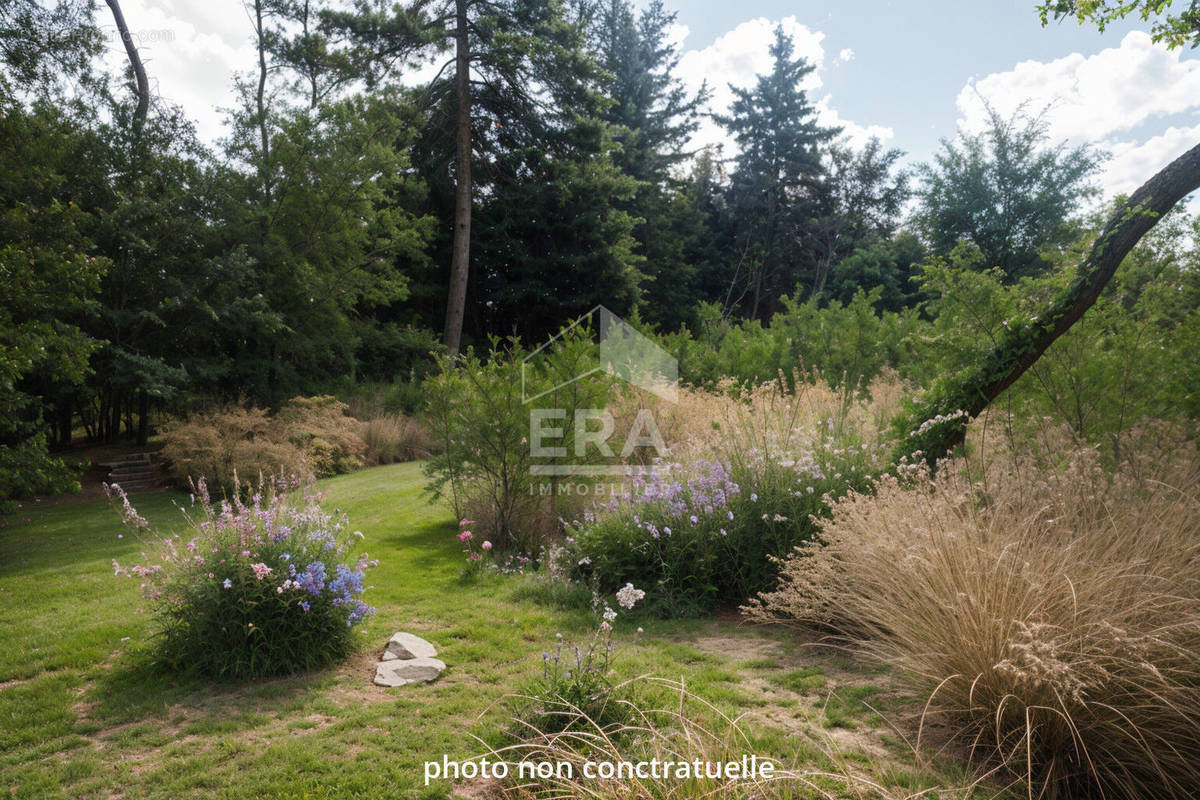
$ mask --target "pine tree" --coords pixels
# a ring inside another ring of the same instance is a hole
[[[638,182],[635,195],[621,207],[636,221],[633,233],[645,276],[640,307],[646,320],[676,328],[700,298],[696,290],[696,250],[705,237],[702,221],[681,189],[682,182],[675,171],[690,155],[685,144],[697,127],[699,112],[708,95],[706,87],[691,96],[674,73],[680,59],[677,48],[668,39],[669,29],[676,17],[655,0],[638,16],[628,0],[611,0],[605,5],[594,34],[598,61],[607,74],[605,93],[612,102],[602,115],[613,127],[620,149],[613,158],[620,169]]]
[[[748,316],[765,320],[775,308],[778,296],[791,292],[812,273],[816,257],[815,244],[811,239],[815,221],[827,208],[825,172],[821,158],[821,148],[832,140],[839,130],[820,126],[816,120],[816,111],[800,84],[816,68],[801,57],[794,57],[794,42],[779,26],[770,50],[773,61],[772,72],[760,76],[752,89],[732,87],[735,97],[728,114],[717,118],[733,136],[739,148],[729,192],[730,211],[739,234],[738,250],[744,257],[746,284],[740,289]]]

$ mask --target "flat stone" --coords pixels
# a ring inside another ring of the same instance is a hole
[[[388,641],[383,660],[401,659],[405,660],[423,658],[433,659],[437,654],[436,648],[429,642],[412,634],[404,632],[398,632]]]
[[[386,687],[395,687],[417,682],[435,680],[447,666],[441,661],[434,658],[421,658],[403,659],[397,658],[391,660],[378,662],[374,679],[374,684]]]

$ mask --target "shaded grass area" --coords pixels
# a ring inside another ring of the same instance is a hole
[[[467,585],[459,577],[462,558],[448,511],[425,500],[419,464],[396,464],[325,481],[326,503],[344,509],[381,566],[369,573],[367,599],[379,612],[361,627],[358,652],[344,664],[322,672],[249,684],[217,685],[160,673],[148,663],[150,622],[133,579],[114,577],[111,561],[136,561],[143,545],[121,527],[117,512],[102,501],[67,504],[25,512],[0,534],[0,705],[0,791],[14,797],[206,797],[309,798],[360,797],[441,798],[454,788],[446,781],[423,786],[422,763],[443,756],[461,760],[498,744],[513,707],[508,698],[541,671],[541,654],[557,634],[586,638],[595,623],[578,598],[552,591],[532,577],[487,576]],[[685,681],[689,689],[735,716],[745,714],[755,753],[825,763],[818,733],[831,721],[886,742],[880,720],[858,701],[878,693],[879,674],[862,673],[866,688],[854,688],[855,672],[834,661],[812,664],[816,657],[776,633],[741,626],[736,620],[617,620],[619,678],[648,674]],[[433,640],[449,668],[435,684],[383,689],[371,684],[374,662],[386,639],[399,629]],[[861,757],[865,771],[898,785],[926,785],[935,778],[917,772],[898,747],[888,757]],[[135,498],[140,512],[162,528],[183,525],[184,495],[160,491]],[[830,670],[838,672],[834,694],[825,681]]]

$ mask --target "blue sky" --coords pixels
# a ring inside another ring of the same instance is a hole
[[[1130,191],[1153,172],[1200,139],[1200,53],[1189,50],[1171,52],[1151,43],[1140,20],[1117,24],[1103,34],[1070,21],[1041,27],[1034,0],[933,0],[833,2],[768,0],[665,0],[678,17],[674,37],[682,50],[681,75],[693,87],[706,79],[716,88],[715,111],[729,99],[727,84],[749,85],[757,72],[769,68],[768,45],[778,22],[795,37],[798,50],[819,66],[807,89],[827,123],[844,125],[852,141],[876,135],[907,152],[911,162],[928,159],[942,138],[979,127],[982,95],[1004,114],[1024,103],[1034,112],[1051,105],[1047,118],[1055,138],[1095,144],[1113,153],[1101,182],[1107,192]],[[253,67],[249,22],[239,0],[123,0],[125,15],[142,46],[154,87],[163,97],[183,104],[197,120],[202,137],[213,142],[223,131],[221,107],[232,104],[232,75]],[[695,143],[721,142],[723,134],[710,123]],[[112,38],[108,60],[116,67],[124,60],[119,41]],[[415,70],[416,81],[428,70]]]

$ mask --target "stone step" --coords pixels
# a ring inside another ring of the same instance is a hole
[[[129,481],[116,481],[115,483],[121,487],[126,493],[138,492],[153,489],[161,488],[161,482],[156,479],[149,480]]]
[[[101,464],[105,466],[116,466],[128,464],[148,464],[152,462],[152,454],[148,453],[135,453],[133,454],[123,454],[114,456]]]
[[[109,474],[113,476],[124,476],[147,475],[155,474],[157,471],[155,467],[150,465],[140,465],[135,467],[115,467],[109,470]]]

